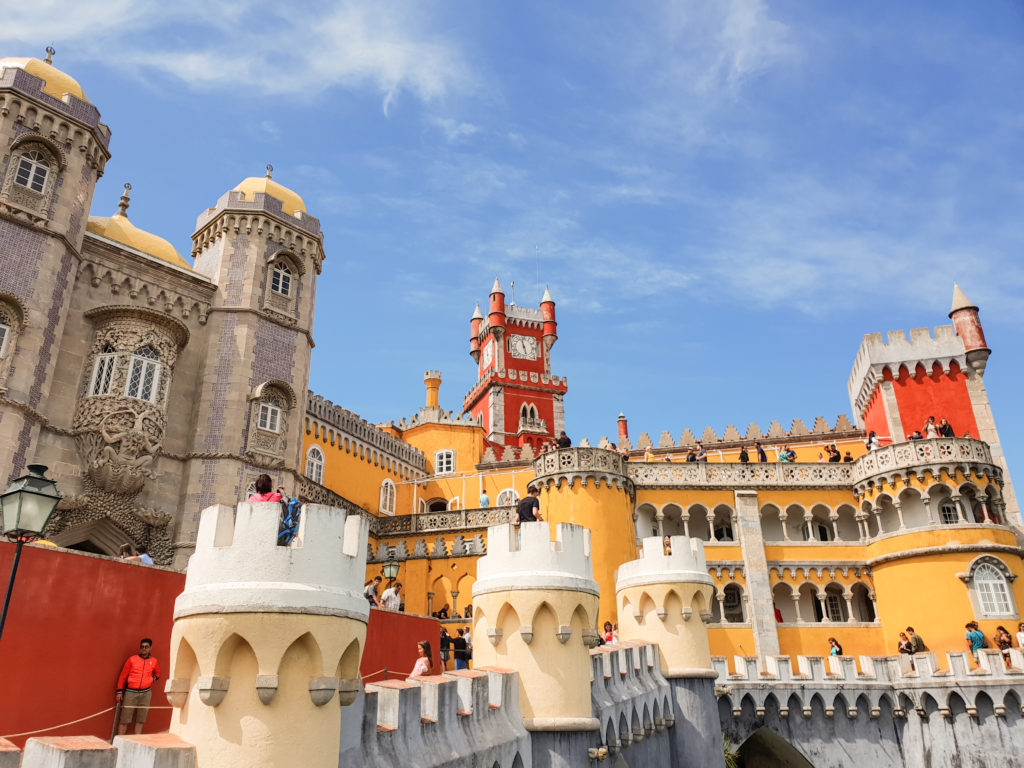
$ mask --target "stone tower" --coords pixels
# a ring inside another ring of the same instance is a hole
[[[488,529],[488,553],[477,562],[477,579],[473,588],[473,641],[475,666],[513,669],[519,672],[521,707],[526,728],[532,731],[594,731],[600,727],[593,715],[590,690],[592,668],[588,649],[595,644],[598,589],[592,573],[590,531],[575,525],[557,525],[556,541],[550,541],[550,528],[546,522],[494,526]]]
[[[190,558],[184,592],[176,599],[171,644],[171,671],[165,688],[175,710],[170,730],[196,746],[200,768],[273,768],[286,765],[335,768],[338,762],[341,713],[333,698],[339,693],[342,705],[353,702],[358,688],[358,669],[365,637],[369,606],[361,596],[369,527],[365,521],[336,508],[309,504],[303,509],[299,534],[290,546],[276,546],[281,505],[240,503],[237,510],[220,504],[203,510],[194,554]]]
[[[208,319],[208,336],[203,367],[208,372],[198,393],[196,412],[205,415],[196,424],[194,441],[185,479],[182,505],[186,512],[175,533],[176,563],[182,566],[195,538],[197,511],[223,498],[245,498],[246,489],[260,473],[267,473],[293,493],[301,468],[301,439],[311,351],[316,283],[324,257],[319,221],[307,213],[301,197],[271,179],[269,166],[266,177],[246,179],[199,217],[193,239],[194,270],[214,282],[218,288]]]
[[[634,485],[627,475],[626,458],[615,451],[589,447],[573,447],[544,453],[534,461],[535,478],[529,486],[540,489],[539,498],[544,519],[552,524],[567,523],[577,524],[602,533],[594,539],[594,561],[600,565],[595,576],[601,592],[599,624],[606,620],[615,621],[615,592],[614,569],[616,565],[633,559],[636,555],[636,537],[633,518],[635,502]]]
[[[711,617],[710,603],[713,592],[713,581],[708,573],[702,541],[684,536],[672,536],[670,554],[666,554],[661,537],[644,538],[641,558],[622,564],[616,571],[616,597],[620,641],[639,641],[659,644],[663,676],[670,682],[673,693],[676,727],[673,732],[674,766],[721,766],[723,758],[715,708],[714,681],[718,675],[712,668],[706,623]]]
[[[38,441],[54,386],[54,373],[74,286],[81,262],[83,240],[95,185],[109,158],[110,132],[76,81],[52,65],[52,48],[46,58],[0,58],[0,392],[8,403],[0,406],[0,484],[21,474],[38,449]],[[21,365],[10,364],[20,350],[24,354]],[[67,398],[67,381],[59,393]]]
[[[564,430],[564,396],[567,390],[566,379],[551,375],[550,351],[558,337],[554,302],[547,288],[537,310],[506,303],[504,292],[496,278],[489,299],[489,311],[485,320],[478,304],[471,318],[470,354],[478,365],[478,380],[464,399],[464,410],[480,417],[488,440],[499,445],[522,446],[528,444],[535,450]]]

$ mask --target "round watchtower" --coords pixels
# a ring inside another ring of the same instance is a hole
[[[704,622],[710,619],[710,602],[713,592],[713,581],[708,573],[702,541],[684,536],[670,537],[671,551],[666,553],[661,537],[644,538],[641,558],[622,564],[616,572],[616,603],[618,614],[620,640],[638,640],[659,644],[662,672],[667,679],[712,671],[707,630]]]
[[[526,728],[535,731],[598,730],[600,721],[593,717],[591,698],[591,666],[589,648],[597,643],[596,624],[599,590],[593,578],[590,531],[575,525],[557,525],[556,540],[551,542],[548,523],[541,522],[489,527],[488,533],[488,553],[477,561],[477,579],[473,588],[473,644],[475,665],[515,669],[519,674],[521,708]]]
[[[194,554],[190,558],[184,592],[176,599],[171,644],[171,673],[165,689],[175,710],[170,730],[196,746],[200,766],[264,768],[291,765],[331,768],[337,767],[340,732],[340,708],[332,701],[338,692],[343,705],[354,701],[369,609],[362,593],[368,530],[365,520],[331,507],[309,504],[303,511],[298,535],[289,546],[277,546],[281,505],[275,503],[239,504],[237,510],[220,504],[202,512]]]
[[[544,519],[554,524],[563,523],[578,524],[601,534],[595,538],[593,552],[594,572],[601,590],[600,619],[615,622],[615,568],[636,556],[636,535],[633,520],[635,496],[634,486],[627,474],[627,460],[616,451],[589,447],[572,447],[544,453],[534,463],[535,478],[529,486],[539,488],[541,509]]]

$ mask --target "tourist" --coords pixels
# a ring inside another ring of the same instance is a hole
[[[439,646],[442,669],[446,670],[450,655],[451,639],[446,628],[442,627],[440,631],[440,635]]]
[[[783,463],[788,463],[790,460],[790,458],[788,446],[783,446],[783,448],[778,451],[778,462]]]
[[[528,490],[528,495],[519,501],[517,505],[517,519],[519,523],[527,522],[542,521],[543,518],[540,512],[540,505],[538,497],[539,491],[536,487]]]
[[[560,431],[558,438],[556,440],[556,447],[561,449],[562,448],[569,448],[572,444],[571,440],[564,431]]]
[[[843,650],[837,639],[834,637],[829,637],[828,640],[830,647],[829,654],[832,656],[843,656]]]
[[[440,619],[445,620],[449,618],[449,607],[446,602],[442,607],[437,613],[437,617]]]
[[[283,486],[279,486],[277,490],[273,490],[272,480],[268,474],[261,474],[255,482],[255,492],[249,495],[248,502],[279,502],[283,501],[283,497],[280,491],[283,490]]]
[[[916,430],[909,435],[907,439],[911,441],[924,439],[922,434],[920,430]]]
[[[119,552],[119,558],[123,560],[130,560],[135,559],[134,555],[134,551],[131,545],[126,543],[126,544],[121,545]]]
[[[466,658],[467,662],[472,661],[473,649],[473,644],[470,626],[467,625],[463,628],[464,632],[464,636],[466,643]]]
[[[1018,631],[1016,635],[1018,646],[1024,650],[1024,622],[1020,622],[1018,626]]]
[[[994,645],[1000,649],[1006,668],[1010,668],[1011,664],[1010,659],[1010,649],[1012,646],[1012,638],[1009,632],[1004,626],[1000,625],[993,636]]]
[[[955,433],[954,430],[946,418],[942,418],[938,430],[940,436],[945,437],[955,437]]]
[[[697,462],[697,457],[695,449],[690,448],[686,456],[685,461],[688,462]]]
[[[704,462],[706,463],[708,459],[708,455],[706,450],[702,444],[698,442],[698,450],[695,459],[698,462]]]
[[[866,446],[868,451],[873,451],[879,449],[881,446],[880,439],[876,435],[875,431],[870,431],[866,442]]]
[[[985,639],[984,635],[980,630],[976,621],[972,621],[965,624],[966,632],[965,637],[967,646],[976,664],[978,661],[978,652],[985,647]]]
[[[368,602],[371,607],[382,607],[380,600],[378,597],[377,590],[382,580],[382,576],[376,576],[364,586],[364,597]]]
[[[767,463],[768,460],[767,455],[762,446],[760,442],[755,442],[755,448],[759,463]]]
[[[125,662],[117,681],[116,701],[122,707],[119,718],[118,733],[124,735],[134,716],[135,723],[134,732],[140,734],[147,719],[152,693],[152,686],[161,676],[160,668],[157,659],[151,655],[152,643],[151,638],[143,638],[140,642],[138,654],[130,656]]]
[[[922,653],[926,651],[926,645],[921,636],[917,634],[915,630],[911,625],[906,628],[906,633],[907,633],[911,642],[913,653]]]
[[[409,678],[415,678],[429,676],[433,674],[433,667],[432,650],[429,641],[424,640],[417,642],[417,649],[418,657]]]
[[[939,437],[939,433],[937,425],[936,425],[934,416],[929,416],[921,430],[923,432],[925,439],[934,439]]]
[[[613,641],[617,643],[619,639],[618,636],[618,626],[617,622],[613,624],[612,633]]]
[[[828,447],[829,457],[829,463],[838,463],[842,461],[842,457],[836,446],[834,444]]]
[[[463,629],[459,628],[455,637],[451,638],[451,644],[453,651],[455,670],[464,670],[468,668],[467,663],[467,643]]]
[[[824,463],[827,461],[826,460],[823,453],[819,451],[817,459],[817,463]]]
[[[850,451],[846,451],[842,461],[845,463],[852,463],[854,460],[852,456]]]
[[[672,555],[672,547],[671,540],[670,536],[666,535],[663,540],[663,550],[665,555]]]
[[[749,456],[747,451],[745,447],[741,447],[739,452],[738,461],[744,464],[749,463]]]
[[[396,581],[393,585],[384,591],[380,599],[380,605],[386,610],[394,612],[399,612],[402,602],[401,594],[400,593],[402,586],[400,582]]]
[[[472,604],[469,604],[465,607],[463,617],[469,619],[473,617],[473,608]]]
[[[912,655],[914,651],[913,650],[912,644],[905,632],[899,632],[898,651],[901,654]],[[913,662],[911,659],[911,666],[913,669]]]
[[[147,546],[140,546],[138,549],[138,554],[134,559],[143,564],[151,565],[155,565],[153,558],[149,555]]]
[[[479,508],[488,508],[490,504],[490,498],[485,490],[481,490],[479,498]]]
[[[612,622],[606,621],[603,626],[602,638],[605,643],[612,643],[614,639]]]

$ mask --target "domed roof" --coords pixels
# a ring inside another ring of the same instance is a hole
[[[181,268],[191,269],[190,265],[167,240],[138,228],[128,219],[126,212],[129,202],[128,193],[131,187],[125,184],[125,193],[121,198],[118,212],[109,217],[89,217],[87,225],[88,231],[99,235]]]
[[[18,68],[44,80],[43,92],[61,101],[65,94],[69,93],[84,101],[89,101],[81,87],[76,80],[52,65],[53,50],[48,48],[46,61],[30,57],[26,58],[14,57],[0,58],[0,68]]]
[[[266,177],[248,177],[238,184],[233,191],[242,192],[248,200],[252,200],[255,193],[263,193],[275,198],[282,202],[284,212],[293,215],[300,211],[306,214],[306,207],[301,197],[295,192],[272,180],[271,176],[272,166],[268,166]]]

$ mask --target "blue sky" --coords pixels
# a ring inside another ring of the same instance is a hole
[[[78,79],[113,131],[112,158],[94,199],[94,215],[113,213],[124,181],[133,183],[132,220],[187,251],[196,215],[244,177],[273,162],[275,179],[299,192],[324,226],[327,257],[319,289],[312,388],[375,422],[410,414],[423,403],[422,371],[443,370],[442,405],[457,410],[476,373],[468,352],[468,319],[497,275],[521,305],[535,304],[547,283],[558,305],[560,339],[553,352],[553,371],[568,376],[567,427],[573,438],[612,436],[619,411],[629,416],[631,436],[738,426],[834,417],[850,411],[845,384],[863,333],[945,324],[955,280],[979,307],[993,354],[985,378],[1012,470],[1024,471],[1024,417],[1017,401],[1024,365],[1021,353],[1024,120],[1024,7],[1019,2],[769,3],[744,0],[620,3],[364,3],[39,1],[6,10],[0,38],[4,55],[39,55],[49,42],[59,51],[54,62]]]

